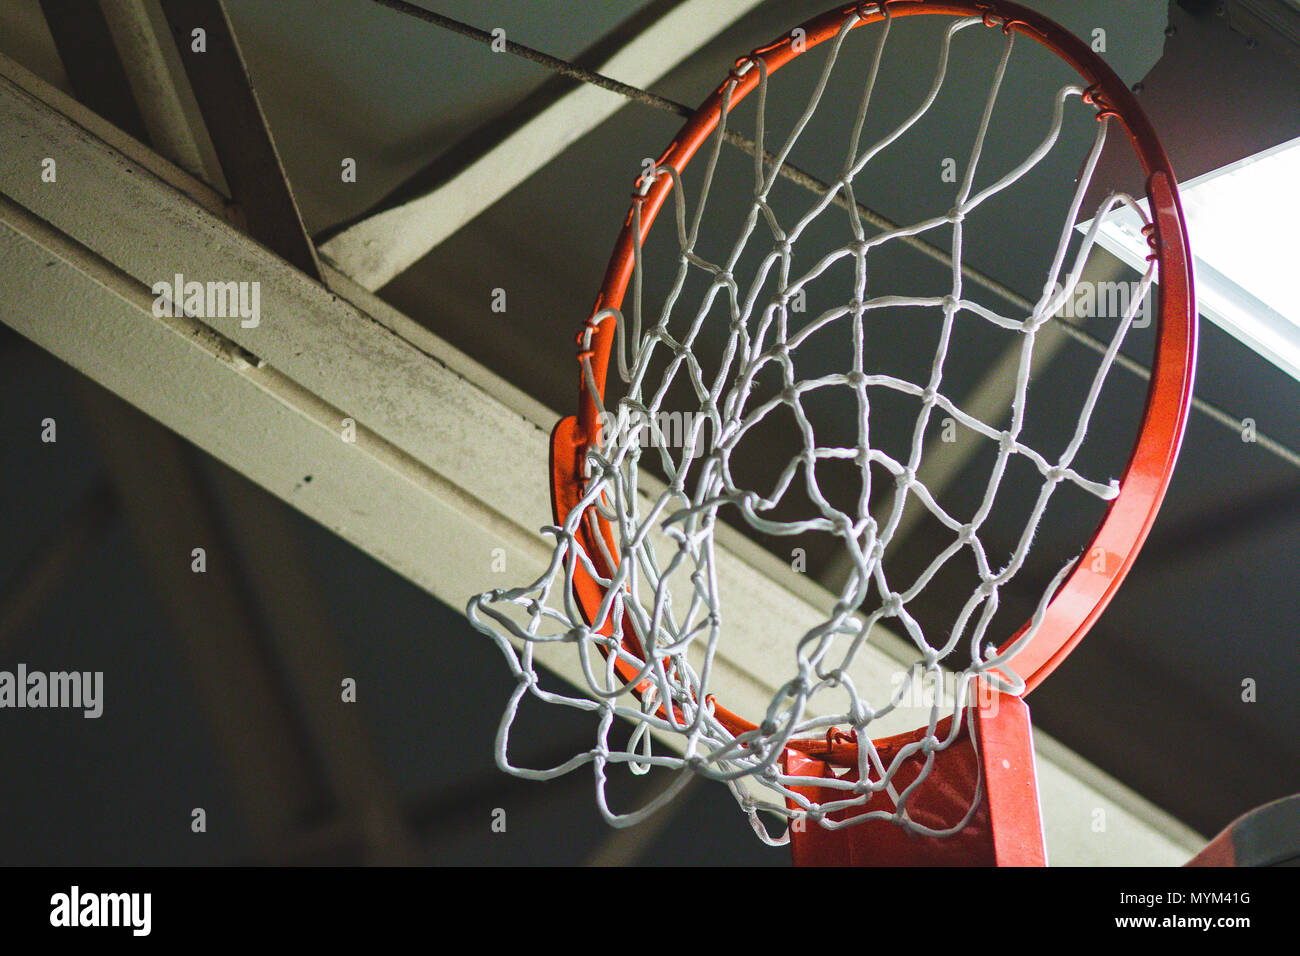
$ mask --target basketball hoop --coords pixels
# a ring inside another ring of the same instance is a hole
[[[738,60],[728,77],[685,125],[650,173],[640,178],[593,311],[579,334],[579,413],[558,423],[552,437],[553,558],[542,577],[527,586],[486,592],[469,603],[470,620],[499,644],[517,681],[498,736],[497,762],[511,773],[542,780],[591,764],[602,814],[614,825],[631,825],[657,809],[694,773],[729,784],[764,840],[781,844],[758,818],[761,810],[789,820],[797,863],[1044,863],[1028,713],[1021,701],[1074,649],[1115,593],[1148,533],[1171,476],[1191,400],[1196,335],[1188,248],[1174,176],[1157,137],[1128,88],[1085,44],[1043,16],[1012,3],[890,0],[837,8]],[[1067,268],[1070,244],[1108,133],[1116,125],[1126,135],[1147,179],[1149,266],[1099,362],[1065,449],[1052,456],[1032,448],[1023,436],[1034,342],[1075,290],[1105,213],[1120,203],[1146,215],[1127,194],[1107,194]],[[819,627],[791,636],[793,672],[756,722],[727,710],[710,692],[711,664],[727,628],[714,573],[714,531],[724,511],[766,536],[830,535],[852,567],[831,613]],[[1028,315],[1003,315],[963,294],[963,223],[988,200],[1025,182],[1059,140],[1067,110],[1083,107],[1098,120],[1040,297]],[[859,205],[854,184],[878,154],[902,142],[942,89],[954,39],[964,32],[998,44],[993,79],[955,205],[909,225],[879,228]],[[1154,373],[1129,463],[1116,481],[1086,477],[1075,466],[1104,384],[1141,302],[1159,276]],[[1020,163],[980,189],[974,183],[1000,88],[1019,36],[1045,47],[1080,76],[1047,100],[1047,131]],[[1003,587],[1018,574],[1055,490],[1066,485],[1108,503],[1103,521],[1077,553],[1104,555],[1102,562],[1070,560],[1051,579],[1028,622],[1006,637],[988,633]],[[796,218],[774,213],[771,201],[778,170],[811,122],[850,96],[835,66],[860,27],[873,39],[856,71],[855,116],[841,175]],[[872,724],[898,707],[900,688],[872,697],[849,678],[850,664],[875,629],[897,625],[919,654],[907,681],[935,675],[955,652],[966,655],[947,704],[936,700],[925,725],[913,733],[873,739]],[[1021,351],[1007,428],[970,416],[944,389],[943,365],[957,316],[1013,335]],[[932,86],[905,120],[869,143],[863,134],[893,23],[917,15],[946,16]],[[996,461],[979,507],[964,519],[948,512],[918,477],[931,417],[939,412],[996,446]],[[697,246],[728,125],[742,101],[756,92],[758,101],[753,193],[723,198],[746,210],[734,246],[715,262]],[[599,715],[597,744],[558,767],[532,771],[512,765],[508,731],[525,695]],[[936,295],[867,294],[867,257],[885,244],[944,230],[951,232],[952,281]],[[939,340],[928,379],[913,382],[868,366],[863,333],[873,311],[924,308],[934,315]],[[776,414],[790,417],[804,440],[768,495],[735,482],[733,453],[748,433]],[[979,538],[1011,460],[1035,468],[1042,484],[1015,545],[997,566]],[[768,92],[780,68],[818,48],[826,60],[806,106],[778,150],[764,158]],[[906,507],[922,507],[952,540],[907,588],[890,585],[884,555]],[[975,564],[980,581],[946,634],[929,634],[907,606],[957,553]],[[834,507],[818,487],[818,467],[831,458],[891,476],[891,497],[882,517],[872,515],[865,490],[857,511]],[[639,481],[646,436],[653,438],[669,395],[693,395],[679,456],[659,451],[666,487],[647,499]],[[646,242],[668,196],[673,196],[677,249],[665,305],[649,316],[644,306]],[[609,808],[604,788],[609,766],[678,770],[677,782],[646,807],[622,814]],[[871,396],[886,392],[919,408],[907,456],[886,454],[870,442]],[[838,372],[799,379],[795,356],[812,335],[831,327],[849,328],[853,355]],[[838,395],[859,422],[854,446],[820,445],[804,408],[813,393]],[[587,678],[580,695],[543,689],[533,653],[542,644],[571,644]],[[840,305],[807,320],[791,313],[791,301],[840,262],[854,269],[853,287]],[[844,209],[850,241],[817,250],[811,266],[795,262],[796,245],[833,206]],[[728,330],[716,371],[708,372],[696,351],[700,327],[715,309],[725,309]],[[683,173],[706,144],[704,181],[691,213]],[[806,517],[777,515],[796,485],[813,505]],[[759,235],[770,241],[752,275],[737,270]],[[614,404],[605,400],[611,356],[627,391]],[[615,716],[635,725],[627,745],[610,744]],[[708,286],[695,306],[685,302],[684,287],[701,276]],[[767,373],[783,382],[764,396],[758,382]],[[672,750],[655,749],[653,738],[676,740]]]

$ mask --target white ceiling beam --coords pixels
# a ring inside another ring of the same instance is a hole
[[[584,85],[559,99],[433,191],[357,223],[321,246],[320,254],[361,286],[372,291],[383,286],[555,158],[570,145],[601,124],[627,103],[619,94]],[[628,42],[597,71],[634,86],[649,86],[764,0],[683,0],[667,14]]]
[[[457,609],[478,590],[530,580],[545,565],[550,549],[536,529],[551,522],[545,483],[549,427],[556,417],[427,332],[403,336],[416,325],[349,283],[337,281],[334,291],[313,282],[173,185],[188,178],[156,155],[126,154],[7,79],[0,80],[0,250],[0,320]],[[1055,862],[1182,863],[1200,843],[1194,834],[1040,733],[1038,742],[1048,844]],[[817,624],[831,598],[817,584],[733,533],[719,535],[719,575],[731,625],[747,636],[742,656],[721,656],[717,696],[743,713],[759,712],[786,677],[789,635]],[[150,285],[178,273],[188,280],[260,282],[261,323],[246,329],[238,318],[154,317]],[[858,680],[883,687],[900,665],[887,640],[868,648]],[[561,677],[577,680],[576,655],[563,654],[547,661]],[[41,159],[57,156],[61,174],[57,184],[41,182]],[[496,547],[506,552],[506,575],[491,572]],[[343,419],[356,422],[356,442],[342,440]],[[1094,833],[1095,810],[1105,812],[1106,830]]]
[[[7,56],[0,53],[0,81],[7,81],[12,91],[21,95],[29,102],[41,104],[81,129],[93,138],[110,145],[114,151],[149,171],[154,176],[201,207],[235,225],[242,225],[242,220],[228,198],[211,185],[170,162],[153,149],[124,133],[116,126],[88,109],[68,94]]]
[[[157,0],[115,0],[101,5],[150,140],[156,151],[200,179],[227,189],[219,162]]]

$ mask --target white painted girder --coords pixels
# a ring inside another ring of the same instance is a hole
[[[325,243],[319,251],[340,271],[368,290],[376,290],[405,270],[454,233],[627,104],[619,94],[584,85],[560,98],[433,191],[362,221]],[[617,53],[598,67],[597,72],[640,88],[648,87],[764,0],[685,0],[625,44]]]

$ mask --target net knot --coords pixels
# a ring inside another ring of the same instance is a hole
[[[1066,476],[1066,469],[1062,466],[1058,464],[1048,469],[1045,474],[1046,480],[1055,484],[1061,482]]]
[[[1009,430],[1005,430],[999,433],[999,447],[1000,451],[1009,453],[1014,451],[1016,447],[1016,438]]]
[[[952,224],[957,224],[963,222],[966,216],[966,209],[961,206],[953,206],[946,215],[946,221]]]

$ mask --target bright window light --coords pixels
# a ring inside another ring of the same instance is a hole
[[[1300,138],[1196,178],[1179,187],[1193,255],[1199,312],[1291,375],[1300,380]],[[1144,270],[1148,248],[1135,212],[1121,207],[1107,216],[1099,233],[1099,243],[1134,269]]]

